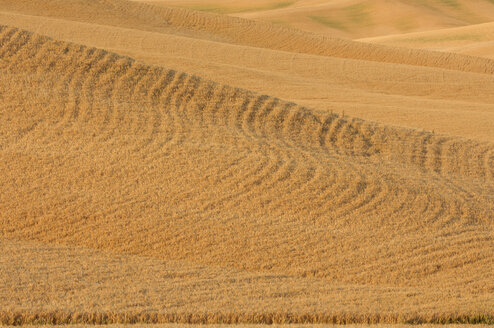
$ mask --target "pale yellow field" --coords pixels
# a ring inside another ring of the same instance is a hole
[[[494,20],[494,2],[490,0],[345,0],[196,0],[133,0],[161,6],[171,6],[191,9],[265,21],[285,26],[289,26],[312,32],[349,38],[358,38],[387,35],[463,26],[488,22]]]
[[[494,58],[494,43],[492,22],[494,18],[494,2],[490,0],[336,0],[329,1],[321,0],[207,0],[133,0],[165,7],[170,6],[223,14],[268,22],[287,27],[292,27],[321,34],[395,46],[444,51],[490,58]]]
[[[16,0],[0,0],[0,23],[23,28],[59,39],[115,51],[150,64],[156,64],[195,74],[226,84],[274,96],[318,109],[332,111],[383,123],[490,141],[494,141],[494,108],[493,103],[494,61],[448,54],[389,48],[336,39],[332,39],[266,24],[213,15],[150,7],[120,0],[114,0],[120,10],[116,10],[107,2],[99,0],[88,3],[84,1],[72,1],[69,6],[65,0]],[[144,12],[137,17],[132,12]]]
[[[434,50],[458,53],[489,58],[494,58],[494,23],[490,22],[489,23],[479,24],[460,27],[405,34],[362,39],[361,41],[405,47]]]
[[[258,21],[121,0],[0,0],[0,287],[0,324],[216,323],[244,324],[249,323],[494,323],[494,63],[492,59],[418,49],[406,49],[339,39]]]

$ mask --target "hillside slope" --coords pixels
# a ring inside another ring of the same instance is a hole
[[[417,33],[411,33],[399,35],[392,35],[380,37],[363,39],[360,41],[382,44],[413,48],[427,49],[464,54],[489,58],[494,58],[494,22],[479,24],[462,27],[443,29]]]
[[[494,141],[494,79],[491,73],[494,68],[493,60],[425,51],[390,48],[336,39],[237,18],[173,9],[162,8],[119,0],[86,2],[53,0],[46,1],[0,0],[0,22],[38,32],[58,39],[75,42],[124,54],[150,64],[154,64],[206,77],[222,83],[271,95],[303,105],[359,117],[388,124],[416,128],[486,141]]]
[[[141,2],[164,6],[173,6],[209,12],[213,12],[246,18],[267,21],[321,34],[343,37],[352,39],[410,32],[434,30],[442,28],[465,26],[494,21],[494,3],[489,0],[451,0],[447,1],[437,0],[334,0],[330,1],[318,0],[222,0],[135,0]]]
[[[315,55],[423,66],[493,74],[492,60],[416,50],[393,48],[384,46],[364,44],[283,27],[263,22],[175,8],[161,7],[124,0],[94,0],[90,2],[79,0],[72,0],[68,2],[64,0],[0,0],[0,10],[4,12],[17,13],[54,18],[60,18],[65,20],[136,29],[151,32],[166,33],[239,45]]]
[[[152,67],[106,51],[59,41],[13,28],[0,27],[0,170],[4,172],[0,187],[0,241],[2,245],[0,280],[0,309],[3,323],[70,322],[283,322],[399,322],[492,321],[494,284],[490,273],[494,271],[494,144],[377,124],[317,110],[162,67]],[[486,74],[474,74],[472,78],[491,78]],[[111,289],[117,282],[126,288]]]

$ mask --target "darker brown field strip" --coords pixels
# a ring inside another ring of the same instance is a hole
[[[357,324],[409,324],[413,325],[432,324],[446,325],[451,324],[494,324],[494,315],[482,314],[457,314],[453,316],[446,314],[439,314],[426,316],[399,314],[309,314],[273,313],[205,313],[201,314],[193,313],[162,314],[152,313],[72,313],[56,312],[34,313],[12,313],[0,312],[0,324],[12,326],[31,325],[57,325],[80,324],[100,325],[121,324],[163,324],[167,323],[184,324],[311,324],[336,324],[340,325]]]

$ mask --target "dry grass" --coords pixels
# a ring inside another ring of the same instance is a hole
[[[0,27],[0,95],[0,168],[1,172],[0,205],[0,307],[3,324],[130,323],[289,323],[492,323],[494,252],[494,144],[373,123],[322,111],[160,67],[152,67],[106,51],[58,41],[13,28]],[[492,78],[488,73],[474,78]]]

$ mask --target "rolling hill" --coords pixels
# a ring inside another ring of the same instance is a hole
[[[490,22],[488,23],[472,25],[463,27],[443,29],[424,32],[385,36],[381,37],[362,39],[361,41],[373,43],[384,44],[403,47],[409,47],[419,49],[426,49],[457,53],[494,59],[494,23]]]
[[[238,18],[166,8],[162,8],[119,0],[106,1],[96,0],[90,2],[74,0],[26,1],[0,0],[0,23],[23,28],[59,39],[105,49],[135,58],[149,64],[155,64],[202,76],[229,85],[271,95],[307,106],[389,124],[490,141],[494,140],[494,130],[491,123],[494,119],[493,82],[494,60],[435,52],[388,47],[332,38]]]
[[[209,0],[205,1],[195,0],[135,0],[161,6],[172,6],[222,14],[270,22],[280,25],[293,27],[311,32],[353,39],[432,30],[464,26],[489,22],[494,20],[494,3],[489,0],[354,0],[274,0],[270,1],[262,0]]]
[[[121,0],[0,0],[0,181],[0,322],[4,324],[217,323],[241,324],[302,323],[493,323],[494,319],[494,145],[494,61],[487,58],[350,41],[258,21]]]
[[[4,246],[2,280],[3,307],[28,318],[54,312],[62,323],[69,313],[86,312],[109,316],[125,312],[138,317],[148,313],[188,316],[207,311],[224,322],[284,320],[287,308],[293,321],[350,322],[417,320],[426,322],[488,315],[491,308],[492,235],[493,149],[492,145],[375,124],[309,109],[274,98],[226,86],[172,70],[146,66],[108,52],[52,40],[5,26],[1,31],[2,89],[2,101],[1,153],[3,170],[0,216]],[[131,278],[138,273],[143,289],[137,283],[117,294],[98,281],[116,282]],[[192,286],[165,293],[182,276],[190,278]],[[26,281],[37,281],[42,276],[45,284],[32,289]],[[126,293],[142,294],[142,302],[131,296]],[[174,262],[184,263],[175,274]],[[60,275],[80,278],[61,280]],[[274,299],[260,297],[272,293]],[[452,317],[451,309],[461,310]]]

